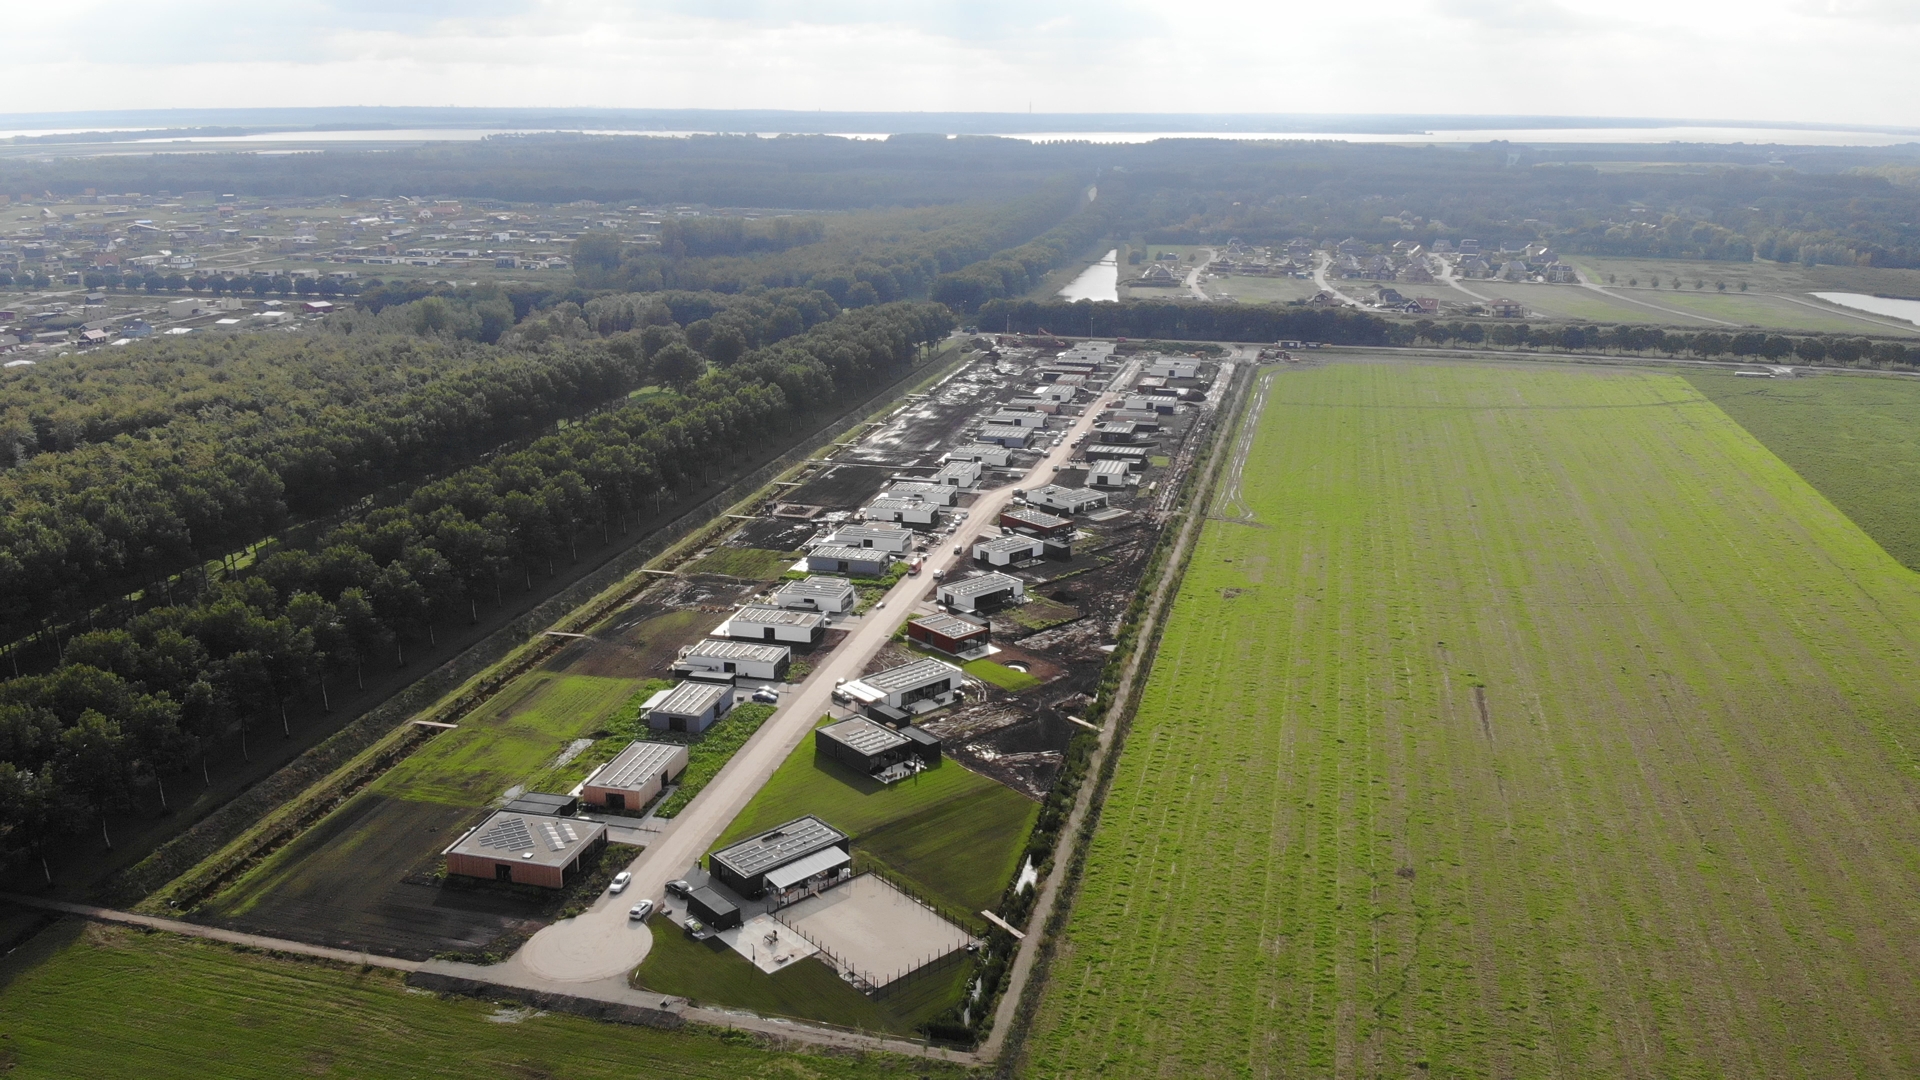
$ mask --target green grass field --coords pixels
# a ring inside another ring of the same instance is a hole
[[[994,903],[1012,881],[1039,806],[1035,802],[950,760],[894,785],[883,785],[816,754],[810,737],[795,750],[729,826],[715,848],[810,813],[852,836],[857,867],[876,865],[953,914],[973,913]]]
[[[721,574],[743,579],[770,581],[778,580],[796,562],[801,553],[722,545],[684,568],[685,572]]]
[[[455,1076],[626,1080],[632,1077],[835,1077],[960,1076],[961,1070],[937,1062],[885,1056],[775,1052],[742,1035],[704,1029],[668,1032],[514,1009],[471,999],[446,999],[405,988],[396,975],[241,953],[218,945],[68,922],[54,928],[0,962],[0,1073],[23,1078],[139,1077],[143,1080],[317,1076],[372,1080]]]
[[[1920,571],[1920,381],[1889,377],[1838,376],[1763,380],[1704,373],[1687,376],[1689,381],[1802,476],[1905,566]]]
[[[661,804],[657,814],[663,817],[674,817],[699,793],[775,711],[776,706],[757,703],[738,705],[700,736],[689,748],[689,761],[674,790]]]
[[[1209,522],[1187,574],[1090,850],[1084,878],[1024,1055],[1030,1076],[1832,1077],[1920,1074],[1920,685],[1920,581],[1685,380],[1663,374],[1354,362],[1278,375],[1240,487],[1253,523]]]
[[[1027,673],[1012,669],[986,659],[965,662],[962,666],[968,675],[1010,692],[1018,692],[1041,684],[1040,680]]]

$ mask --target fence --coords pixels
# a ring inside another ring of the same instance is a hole
[[[770,917],[815,948],[856,989],[870,997],[878,999],[902,989],[916,978],[952,965],[970,955],[966,948],[957,948],[941,953],[929,954],[891,972],[883,974],[861,969],[823,943],[808,935],[781,914],[779,910],[769,912]],[[954,922],[947,914],[884,874],[870,870],[854,877],[870,876],[941,918]]]

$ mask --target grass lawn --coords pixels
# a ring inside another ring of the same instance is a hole
[[[1041,1076],[1906,1076],[1920,1073],[1920,682],[1920,581],[1685,379],[1637,372],[1380,362],[1276,373],[1240,490],[1253,522],[1207,521],[1124,748],[1025,1055],[1024,1072]]]
[[[1067,622],[1080,617],[1080,610],[1073,606],[1030,594],[1025,602],[1011,609],[1010,614],[1013,621],[1024,627],[1036,631]]]
[[[950,913],[972,913],[992,904],[1012,881],[1039,804],[950,760],[897,784],[884,785],[816,754],[810,737],[795,750],[729,826],[715,848],[810,813],[852,836],[857,866],[877,864]]]
[[[826,1055],[766,1049],[746,1036],[705,1029],[665,1032],[408,991],[395,974],[266,957],[189,939],[65,922],[0,961],[0,1071],[19,1077],[139,1076],[145,1080],[314,1076],[370,1079],[460,1076],[628,1080],[632,1077],[834,1077],[959,1076],[962,1071],[940,1063],[878,1055]]]
[[[827,964],[811,957],[769,976],[716,938],[697,942],[665,920],[654,920],[654,946],[633,977],[634,985],[700,1002],[747,1008],[762,1014],[820,1021],[876,1032],[909,1034],[958,998],[973,967],[957,962],[921,979],[911,979],[891,993],[871,999],[846,984]]]
[[[1760,380],[1704,373],[1688,376],[1688,381],[1787,463],[1905,566],[1920,571],[1920,382],[1901,378],[1861,376]]]
[[[1041,681],[1024,672],[1017,671],[987,659],[964,662],[962,666],[968,675],[1010,692],[1016,692],[1040,685]]]
[[[774,581],[780,579],[800,557],[802,553],[720,545],[705,556],[683,568],[685,572],[720,574],[748,580]]]

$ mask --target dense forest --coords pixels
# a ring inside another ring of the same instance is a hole
[[[311,423],[264,423],[237,410],[184,408],[200,382],[179,378],[180,431],[163,421],[112,439],[34,454],[7,476],[44,469],[47,485],[19,484],[0,524],[0,588],[14,633],[43,624],[49,631],[14,643],[55,655],[28,655],[28,671],[0,685],[0,844],[9,858],[24,855],[124,804],[133,789],[190,770],[211,742],[281,718],[287,699],[360,674],[365,664],[402,662],[407,641],[433,637],[435,625],[466,617],[571,555],[578,535],[618,530],[643,502],[886,377],[952,328],[952,316],[940,305],[904,303],[840,312],[818,297],[807,309],[824,317],[786,337],[718,296],[597,299],[581,311],[566,303],[532,321],[546,336],[533,345],[449,347],[453,372],[416,414],[399,405],[408,395],[370,392],[363,408],[338,403],[309,388]],[[516,386],[530,409],[577,410],[586,384],[602,393],[645,382],[660,391],[610,406],[514,449],[413,487],[401,501],[349,509],[305,545],[278,544],[252,564],[220,575],[207,572],[205,554],[269,529],[289,511],[278,465],[311,469],[311,454],[237,452],[239,431],[323,454],[333,477],[351,462],[394,461],[393,442],[416,434],[382,426],[434,413],[454,432],[421,440],[473,438],[500,418],[479,393],[468,411],[454,386],[490,368],[529,376]],[[379,365],[405,344],[384,333],[359,350],[352,332],[305,341],[340,369]],[[270,362],[241,344],[227,360],[259,381]],[[64,636],[55,619],[88,604],[88,630]],[[763,331],[743,352],[714,347],[750,325]],[[540,380],[536,367],[579,376]],[[767,301],[775,316],[804,306]],[[113,592],[138,580],[144,588],[116,599]],[[108,384],[138,381],[138,366]]]

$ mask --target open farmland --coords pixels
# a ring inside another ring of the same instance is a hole
[[[1030,1075],[1733,1076],[1913,1075],[1920,1070],[1920,721],[1914,680],[1920,582],[1684,379],[1647,373],[1360,361],[1275,376],[1238,493],[1241,521],[1211,521],[1191,564],[1089,851],[1085,875],[1024,1052]]]
[[[959,1076],[962,1071],[941,1062],[859,1054],[814,1055],[789,1046],[779,1051],[743,1034],[696,1028],[674,1032],[604,1023],[470,999],[446,999],[406,988],[394,972],[240,953],[224,946],[161,934],[146,934],[67,921],[0,962],[0,1072],[19,1077],[137,1076],[154,1080],[173,1078],[326,1076],[374,1079],[436,1076],[609,1078],[652,1077],[836,1077]]]
[[[1689,382],[1718,405],[1836,505],[1894,557],[1908,567],[1920,571],[1920,380],[1887,376],[1856,376],[1758,380],[1704,372],[1687,375]]]

